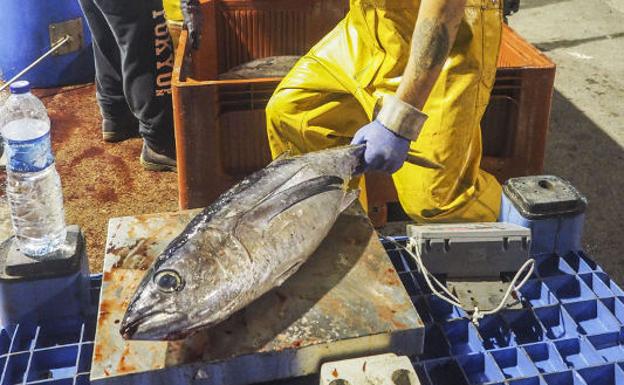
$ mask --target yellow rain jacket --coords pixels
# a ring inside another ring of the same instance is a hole
[[[289,150],[293,155],[349,143],[355,132],[374,118],[383,95],[396,92],[410,53],[410,44],[421,0],[351,0],[349,13],[337,26],[304,56],[278,86],[266,109],[268,137],[273,157]],[[443,170],[433,170],[406,163],[393,177],[401,205],[412,220],[428,222],[471,221],[496,221],[501,199],[501,187],[494,177],[480,169],[482,148],[480,122],[488,102],[494,80],[502,30],[501,0],[467,0],[465,11],[454,45],[423,110],[429,117],[417,140],[411,144],[410,153],[444,165]]]
[[[180,0],[163,0],[163,4],[165,12],[165,15],[167,20],[180,22],[183,21],[183,17],[182,12],[180,6]]]

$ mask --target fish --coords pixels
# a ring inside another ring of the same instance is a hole
[[[357,199],[360,191],[349,188],[349,183],[357,174],[363,160],[364,145],[350,145],[294,156],[283,156],[241,181],[194,217],[182,232],[159,255],[148,270],[130,301],[120,327],[122,338],[136,340],[178,340],[222,322],[289,278],[308,260],[330,231],[341,212]]]

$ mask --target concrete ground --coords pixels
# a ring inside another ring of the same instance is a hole
[[[521,0],[521,11],[509,18],[509,24],[524,37],[543,51],[557,64],[557,68],[550,129],[547,142],[545,172],[565,177],[587,196],[589,201],[585,226],[584,245],[589,254],[620,284],[624,284],[624,79],[624,0]]]
[[[101,138],[101,118],[96,101],[94,84],[87,84],[54,89],[38,89],[33,92],[43,101],[50,117],[52,145],[58,171],[62,181],[66,224],[78,224],[85,235],[91,273],[101,273],[109,218],[150,213],[174,211],[178,209],[177,198],[177,177],[175,173],[157,173],[143,170],[138,161],[142,143],[141,139],[133,138],[120,143],[104,143]],[[0,239],[5,239],[12,231],[8,207],[3,195],[4,187],[4,172],[0,170]],[[138,247],[132,253],[140,252]]]

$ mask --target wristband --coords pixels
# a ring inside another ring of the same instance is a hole
[[[394,95],[386,95],[383,99],[383,105],[376,118],[380,123],[388,129],[396,134],[412,141],[416,140],[419,134],[421,129],[428,117],[428,116],[408,103],[404,102]]]

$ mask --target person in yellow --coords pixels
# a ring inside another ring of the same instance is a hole
[[[168,26],[174,45],[174,49],[176,49],[183,26],[185,26],[189,32],[189,36],[190,44],[195,48],[197,48],[199,40],[198,32],[200,27],[200,9],[199,0],[163,0],[163,5]]]
[[[279,85],[266,108],[268,138],[273,158],[285,152],[297,154],[350,143],[366,143],[364,163],[366,169],[392,173],[402,207],[413,220],[425,222],[495,221],[498,216],[502,189],[494,177],[480,169],[482,147],[480,124],[494,81],[502,30],[502,0],[350,0],[350,10],[344,19],[303,57]],[[442,165],[440,169],[422,167],[405,160],[418,157]]]
[[[165,12],[166,18],[168,21],[172,21],[177,22],[181,24],[183,21],[183,17],[181,4],[180,0],[163,0],[163,5]]]
[[[171,36],[174,47],[176,50],[178,43],[179,39],[183,26],[183,16],[181,8],[180,0],[163,0],[163,6],[167,23],[168,29]]]

